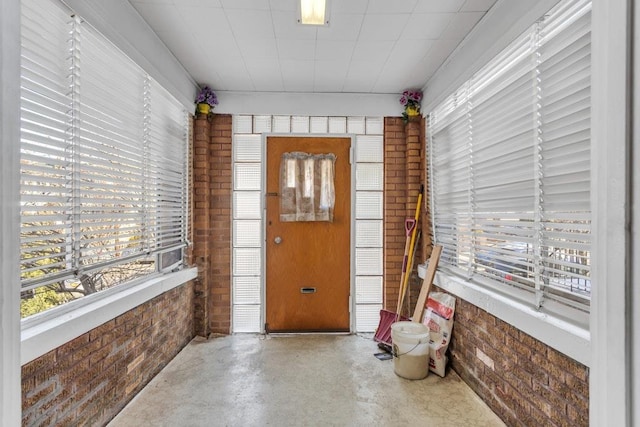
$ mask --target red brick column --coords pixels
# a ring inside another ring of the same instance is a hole
[[[211,230],[211,283],[209,305],[210,318],[209,322],[210,332],[228,334],[231,328],[231,245],[232,209],[232,115],[215,115],[212,119],[211,127],[210,152],[211,156],[209,162],[211,181],[210,220]]]
[[[406,239],[405,226],[405,219],[415,217],[415,212],[420,186],[424,181],[424,130],[424,122],[422,118],[417,121],[411,121],[405,124],[400,117],[387,117],[385,121],[384,136],[385,157],[384,216],[384,307],[389,310],[395,311],[398,301],[404,251]],[[414,267],[423,261],[423,255],[422,244],[418,243],[418,248],[414,261]],[[409,282],[414,289],[420,283],[414,276]],[[424,231],[422,214],[418,227]],[[404,301],[412,294],[410,289]],[[428,195],[423,193],[423,200]],[[425,209],[423,202],[421,210]]]
[[[407,176],[406,181],[407,201],[406,205],[407,211],[406,218],[415,218],[416,206],[421,185],[425,184],[424,177],[424,164],[423,160],[424,156],[424,122],[422,116],[412,118],[407,124],[405,129],[407,150],[406,163]],[[413,312],[414,307],[421,288],[422,281],[417,274],[417,265],[423,262],[423,247],[425,239],[426,230],[424,220],[425,197],[429,196],[424,188],[423,193],[416,233],[416,238],[421,239],[415,242],[416,253],[412,256],[413,260],[412,269],[406,273],[409,275],[408,282],[408,286],[405,297],[404,308],[408,307],[408,311],[402,313],[410,316]]]
[[[407,153],[406,158],[406,168],[407,172],[406,183],[407,198],[406,207],[406,218],[415,218],[415,212],[420,186],[424,183],[423,179],[422,149],[423,145],[422,132],[423,124],[421,116],[418,116],[418,120],[412,120],[407,123],[405,128]],[[422,262],[422,252],[420,242],[418,242],[417,252],[415,255],[414,266]],[[423,219],[421,215],[418,222],[418,231],[423,231]],[[423,202],[420,207],[422,213],[424,206]],[[425,195],[423,192],[423,201]]]
[[[384,262],[384,308],[395,312],[397,304],[405,242],[404,221],[407,213],[406,180],[406,147],[405,127],[400,117],[386,117],[384,123],[384,174],[385,178],[384,187]]]
[[[192,196],[193,210],[193,248],[192,253],[193,259],[198,268],[198,276],[194,283],[194,331],[196,335],[208,336],[210,332],[208,302],[210,292],[209,288],[211,279],[210,272],[210,238],[211,234],[210,215],[210,179],[210,131],[211,127],[206,115],[201,114],[196,117],[194,124],[193,169],[193,192]]]

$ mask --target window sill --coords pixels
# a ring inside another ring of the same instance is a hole
[[[154,277],[148,280],[128,286],[116,288],[97,295],[90,302],[88,298],[77,301],[78,305],[71,303],[60,307],[61,310],[55,310],[28,318],[22,321],[21,346],[21,365],[25,364],[70,341],[112,319],[167,291],[179,286],[197,277],[197,268],[188,268],[177,272]]]
[[[521,303],[499,293],[438,270],[434,284],[445,290],[484,310],[573,359],[585,365],[590,367],[590,333],[588,327],[575,324],[550,314],[538,311],[532,307]]]

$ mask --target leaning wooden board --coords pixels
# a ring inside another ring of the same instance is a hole
[[[429,262],[428,268],[422,284],[421,289],[416,305],[412,319],[415,322],[421,323],[429,292],[434,279],[437,267],[443,246],[436,245],[433,249]]]

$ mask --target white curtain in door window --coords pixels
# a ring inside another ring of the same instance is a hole
[[[295,159],[292,158],[285,161],[286,173],[286,188],[296,188],[297,163]]]
[[[334,154],[312,154],[297,152],[283,154],[281,159],[280,174],[280,196],[281,204],[280,219],[285,222],[302,221],[325,221],[332,222],[335,198],[334,175],[336,158]]]
[[[313,158],[309,158],[304,161],[304,173],[303,196],[304,198],[313,199],[314,195],[314,166],[315,162]]]
[[[335,201],[334,178],[334,160],[324,159],[321,162],[321,177],[320,200],[320,209],[323,210],[333,209]]]

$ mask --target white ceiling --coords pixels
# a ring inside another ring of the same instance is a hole
[[[129,0],[198,83],[207,84],[216,90],[233,91],[349,93],[398,93],[408,88],[421,88],[497,0],[331,0],[328,27],[301,26],[296,19],[296,0]]]

